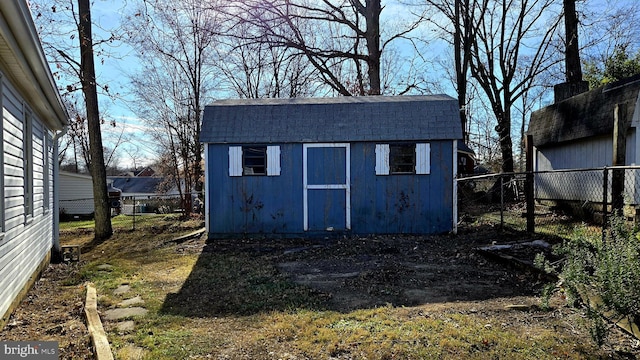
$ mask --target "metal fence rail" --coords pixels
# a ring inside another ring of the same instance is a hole
[[[534,228],[559,220],[584,222],[606,228],[610,214],[614,212],[627,219],[635,221],[640,219],[640,166],[626,166],[583,169],[568,169],[549,171],[495,174],[467,177],[457,179],[458,191],[459,217],[462,222],[478,219],[492,225],[503,227],[508,226],[517,230],[531,230],[527,225],[527,220],[531,220]],[[527,212],[527,201],[532,211]],[[527,186],[527,181],[531,181],[531,186]]]
[[[135,230],[137,224],[141,223],[140,219],[149,215],[156,214],[184,214],[187,205],[193,214],[200,214],[204,211],[200,193],[192,193],[182,197],[178,195],[146,195],[126,196],[119,198],[110,198],[111,216],[124,216],[131,220],[131,227]],[[84,199],[60,200],[59,204],[60,217],[61,221],[66,221],[92,219],[94,215],[94,198],[82,198]]]

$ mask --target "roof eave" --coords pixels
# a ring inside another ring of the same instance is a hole
[[[7,75],[12,77],[16,86],[20,89],[22,94],[40,117],[51,129],[60,130],[68,123],[68,116],[42,48],[39,37],[28,6],[26,2],[22,0],[16,1],[0,1],[0,12],[4,20],[0,25],[0,34],[4,40],[1,45],[12,53],[12,57],[8,59],[3,59],[6,66],[10,67],[11,71]]]

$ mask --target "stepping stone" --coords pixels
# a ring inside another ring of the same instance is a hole
[[[135,322],[131,320],[127,321],[118,322],[116,326],[119,331],[122,332],[131,332],[135,330]]]
[[[129,306],[144,304],[144,300],[140,297],[142,296],[136,296],[136,297],[129,299],[123,301],[116,305],[119,307],[131,307]]]
[[[105,311],[105,319],[113,321],[114,320],[118,320],[135,316],[143,316],[147,314],[148,310],[144,308],[140,307],[133,307],[129,308],[120,308],[112,309]]]
[[[114,296],[115,295],[118,295],[126,293],[129,291],[130,291],[130,287],[128,284],[124,284],[122,285],[121,285],[113,291]]]
[[[104,264],[97,266],[97,269],[101,271],[111,271],[113,268],[113,266],[108,264]]]
[[[132,345],[127,345],[117,351],[117,356],[119,359],[130,360],[134,360],[143,359],[145,354],[145,350],[143,348]]]

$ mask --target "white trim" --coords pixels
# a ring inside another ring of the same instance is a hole
[[[4,176],[5,172],[4,168],[5,158],[4,130],[4,114],[6,110],[4,108],[4,95],[5,88],[4,83],[5,79],[4,74],[0,73],[0,124],[3,124],[0,127],[0,164],[3,164],[0,168],[0,187],[3,193],[0,199],[0,234],[3,234],[0,237],[0,243],[2,242],[5,229],[5,213]]]
[[[237,177],[242,176],[243,172],[242,165],[242,146],[229,146],[229,177]]]
[[[61,130],[68,122],[68,115],[56,86],[56,84],[40,42],[37,30],[32,18],[28,3],[24,1],[0,1],[0,12],[6,21],[0,22],[0,35],[7,44],[5,49],[11,51],[11,55],[3,59],[9,67],[9,74],[13,80],[11,82],[18,88],[24,99],[34,106],[33,111],[39,115],[51,130]]]
[[[452,225],[452,230],[453,234],[457,234],[458,212],[457,177],[458,170],[457,167],[457,160],[458,162],[457,155],[458,157],[457,150],[457,140],[453,140],[453,150],[452,154],[453,158],[452,165],[453,170],[452,173],[453,190],[452,215],[453,224]]]
[[[350,199],[351,195],[350,180],[350,143],[316,143],[312,144],[303,144],[303,227],[304,231],[309,231],[309,217],[308,190],[319,189],[344,189],[346,198],[345,207],[346,218],[345,223],[346,230],[351,230],[351,206]],[[307,176],[308,172],[307,152],[308,148],[337,148],[341,147],[345,148],[345,184],[317,184],[309,185]]]
[[[416,143],[415,148],[416,159],[415,170],[416,174],[421,175],[430,174],[430,143]]]
[[[347,189],[349,185],[345,184],[323,184],[321,185],[307,185],[307,189]]]
[[[209,198],[210,198],[208,182],[209,166],[209,143],[205,143],[204,152],[204,180],[203,187],[204,199],[205,215],[204,213],[205,219],[205,227],[207,234],[210,232],[210,211],[209,213],[210,206],[210,202]]]
[[[266,154],[267,166],[266,168],[267,172],[267,176],[280,176],[281,170],[281,164],[280,159],[281,153],[280,146],[267,146]]]
[[[376,175],[389,175],[390,171],[389,160],[390,149],[389,144],[376,144],[375,147],[376,162],[375,167],[375,171]]]

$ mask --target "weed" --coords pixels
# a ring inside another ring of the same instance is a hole
[[[559,253],[566,256],[566,262],[562,269],[561,276],[569,303],[575,306],[582,305],[587,308],[587,317],[592,320],[591,335],[598,344],[602,344],[606,331],[606,325],[602,319],[604,314],[618,318],[627,318],[632,322],[637,323],[640,318],[640,232],[626,223],[624,219],[617,217],[612,217],[610,227],[606,232],[604,239],[586,231],[584,227],[576,229],[574,235],[559,248]]]

